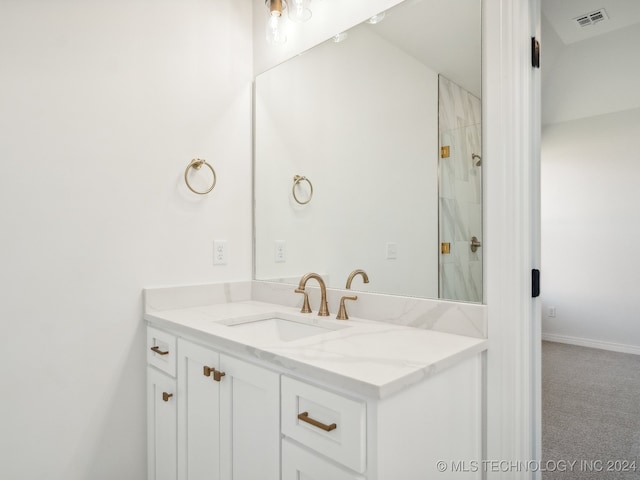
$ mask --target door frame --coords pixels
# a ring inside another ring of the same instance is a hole
[[[484,263],[484,302],[487,306],[489,347],[486,356],[486,400],[485,478],[540,478],[535,464],[540,460],[540,301],[532,298],[531,270],[540,266],[539,160],[540,138],[540,71],[531,66],[531,37],[539,38],[540,0],[483,0],[483,121]],[[496,465],[488,462],[510,462]]]

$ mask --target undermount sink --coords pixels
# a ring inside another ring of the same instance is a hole
[[[342,326],[328,323],[321,325],[315,323],[311,324],[301,320],[293,320],[275,316],[270,318],[233,320],[222,323],[236,331],[240,331],[250,339],[265,342],[277,341],[282,342],[286,342],[316,335],[329,333],[331,331],[349,327],[346,325]]]

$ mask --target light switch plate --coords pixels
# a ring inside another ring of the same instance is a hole
[[[285,263],[286,261],[286,242],[283,240],[276,240],[275,243],[275,248],[274,259],[276,263]]]
[[[386,246],[386,259],[393,260],[397,259],[397,244],[394,242],[388,242]]]

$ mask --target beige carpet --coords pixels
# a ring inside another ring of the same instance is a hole
[[[640,480],[640,355],[634,355],[550,342],[542,342],[542,480],[607,479]]]

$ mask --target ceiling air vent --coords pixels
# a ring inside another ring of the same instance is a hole
[[[579,27],[584,27],[589,26],[609,18],[604,8],[585,14],[575,18],[574,19],[577,23]]]

